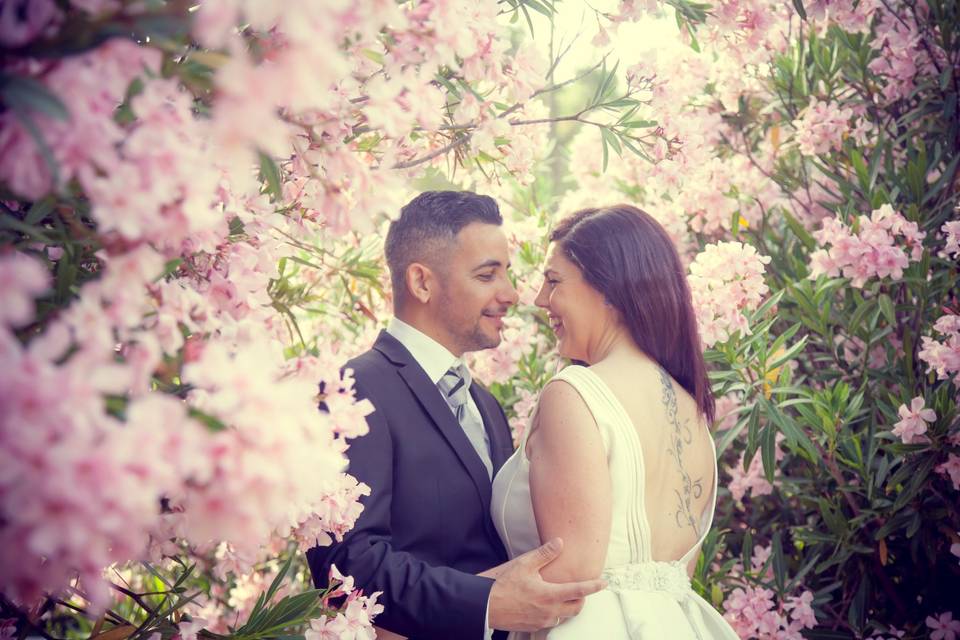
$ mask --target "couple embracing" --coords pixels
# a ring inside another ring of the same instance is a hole
[[[350,473],[372,488],[354,529],[339,544],[311,549],[307,556],[317,586],[323,586],[333,563],[367,593],[382,590],[383,613],[376,618],[379,638],[479,640],[491,638],[608,639],[737,639],[733,631],[714,609],[691,590],[689,577],[713,516],[717,487],[715,451],[709,428],[714,408],[683,265],[668,235],[652,217],[629,205],[578,211],[552,231],[550,251],[536,304],[547,312],[562,357],[578,363],[565,367],[545,387],[518,449],[514,452],[506,417],[494,397],[472,379],[463,354],[498,346],[505,313],[519,298],[508,274],[509,250],[496,201],[488,197],[466,192],[426,192],[409,202],[389,228],[385,249],[394,293],[394,318],[369,351],[345,364],[354,371],[357,395],[373,402],[369,434],[350,443]]]

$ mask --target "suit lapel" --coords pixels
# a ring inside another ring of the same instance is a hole
[[[454,452],[476,486],[484,511],[489,511],[491,492],[491,482],[485,467],[440,391],[432,382],[423,369],[401,343],[385,331],[381,331],[374,347],[397,365],[399,374]]]

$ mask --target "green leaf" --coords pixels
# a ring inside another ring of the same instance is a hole
[[[38,81],[26,77],[5,75],[0,80],[0,97],[11,109],[20,113],[37,112],[55,119],[65,121],[70,119],[69,111],[59,98]]]
[[[733,441],[737,439],[744,428],[752,421],[757,421],[759,418],[759,406],[755,403],[751,408],[749,414],[745,417],[740,419],[736,425],[724,432],[717,442],[716,447],[718,457],[723,454]]]
[[[867,166],[861,154],[854,148],[850,153],[850,158],[858,178],[861,189],[865,194],[869,194],[870,189],[869,182],[869,175]]]
[[[279,202],[282,197],[282,181],[279,168],[274,160],[264,152],[259,151],[260,165],[260,177],[261,181],[265,182],[267,193],[271,194],[273,200]]]
[[[520,8],[525,18],[529,28],[531,36],[535,36],[534,28],[531,17],[527,9],[526,4],[521,4]]]
[[[743,543],[741,551],[741,558],[743,567],[751,567],[752,565],[751,555],[754,547],[751,532],[748,529],[744,534]]]
[[[838,536],[842,536],[846,534],[847,528],[847,521],[839,514],[831,503],[824,498],[820,497],[817,500],[819,510],[824,522],[833,534]]]
[[[761,455],[764,472],[767,481],[772,483],[774,478],[774,473],[776,469],[776,464],[775,455],[777,430],[769,425],[764,430],[761,439]]]
[[[40,223],[55,209],[56,199],[52,196],[48,196],[33,203],[24,220],[27,225],[35,225]]]
[[[616,136],[613,132],[606,128],[601,128],[601,135],[605,140],[614,150],[620,157],[622,154],[622,150]]]
[[[154,282],[159,282],[175,272],[184,261],[183,258],[175,258],[167,261],[162,272],[154,280]]]
[[[382,53],[373,50],[368,48],[364,48],[361,52],[365,57],[378,64],[383,65],[384,61],[384,57]]]
[[[14,112],[18,120],[27,131],[37,146],[48,167],[50,170],[54,185],[59,184],[59,166],[47,141],[33,119],[27,112],[15,109]]]
[[[782,546],[781,532],[778,531],[774,533],[771,543],[772,551],[772,566],[776,585],[779,593],[783,595],[786,584],[786,569],[784,556]]]
[[[878,301],[880,309],[885,318],[890,326],[892,327],[896,326],[896,318],[894,305],[890,297],[885,292],[879,296]]]
[[[762,405],[765,413],[779,428],[781,432],[786,438],[787,443],[793,448],[803,450],[807,455],[808,459],[813,460],[818,459],[818,453],[812,442],[809,438],[796,423],[793,418],[782,412],[774,405],[761,395],[757,399]]]
[[[440,73],[435,75],[435,79],[445,87],[449,93],[453,95],[458,99],[462,96],[459,91],[453,83],[452,83]]]
[[[785,350],[783,354],[778,357],[767,365],[768,370],[775,370],[798,355],[803,350],[806,345],[808,336],[805,335],[798,341]],[[794,325],[798,327],[800,325]]]
[[[867,572],[860,575],[860,583],[856,593],[850,605],[848,613],[848,621],[851,627],[856,631],[859,636],[864,627],[867,610],[866,609],[867,595],[870,589],[870,582]]]
[[[550,9],[544,6],[536,0],[522,0],[523,4],[543,15],[548,18],[552,17],[553,13]],[[532,34],[532,28],[531,31]]]
[[[607,168],[609,156],[608,145],[606,137],[602,134],[605,132],[605,129],[601,128],[602,154],[602,173],[605,173]]]
[[[242,220],[238,217],[234,217],[230,219],[228,224],[229,228],[229,235],[233,236],[237,236],[241,235],[245,233],[245,226]]]
[[[856,336],[864,320],[868,314],[875,310],[876,304],[875,300],[871,299],[858,304],[847,326],[847,331],[850,336]]]
[[[220,419],[214,416],[195,408],[191,407],[188,412],[189,416],[202,423],[206,426],[209,431],[216,432],[225,430],[227,427]]]
[[[0,216],[0,228],[6,228],[15,230],[36,240],[45,244],[52,244],[53,240],[43,233],[42,229],[24,222],[13,216],[3,212]]]

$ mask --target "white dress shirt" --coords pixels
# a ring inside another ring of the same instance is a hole
[[[451,368],[462,363],[462,359],[455,356],[444,346],[412,326],[394,317],[391,321],[386,330],[402,344],[411,354],[428,376],[432,383],[436,386],[444,374]],[[478,424],[485,424],[471,393],[467,401],[467,410],[471,416]]]
[[[390,322],[386,331],[400,342],[411,354],[416,361],[426,373],[432,383],[436,386],[444,374],[452,367],[459,364],[463,361],[451,353],[447,348],[417,329],[395,317]],[[482,417],[471,393],[467,401],[467,410],[479,424],[483,424]],[[492,639],[492,630],[489,625],[489,599],[485,616],[485,629],[484,638],[488,640]]]

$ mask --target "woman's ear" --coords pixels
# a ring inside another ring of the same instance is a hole
[[[411,296],[422,304],[428,303],[435,287],[435,278],[430,268],[420,263],[411,263],[406,270],[406,286]]]

